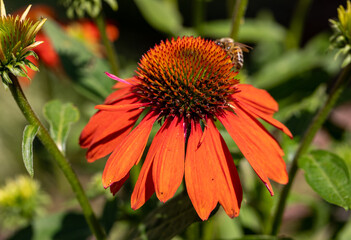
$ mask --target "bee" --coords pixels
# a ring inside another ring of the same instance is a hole
[[[253,48],[249,46],[238,42],[236,42],[231,38],[223,38],[215,40],[215,43],[224,49],[230,57],[235,69],[240,70],[243,66],[244,61],[243,54],[243,50],[244,52],[248,52],[250,51],[248,50]]]

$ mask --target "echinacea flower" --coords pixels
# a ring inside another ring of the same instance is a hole
[[[161,127],[153,139],[131,197],[132,209],[139,209],[155,192],[160,201],[165,202],[175,194],[184,177],[187,191],[190,199],[200,218],[206,220],[219,202],[230,217],[238,216],[242,198],[242,190],[239,177],[230,152],[215,123],[217,119],[223,124],[243,154],[273,196],[273,191],[269,179],[284,184],[288,182],[288,178],[282,150],[277,142],[257,119],[262,119],[292,137],[290,131],[281,123],[273,118],[273,114],[279,109],[276,101],[265,91],[246,84],[239,84],[230,58],[223,49],[212,41],[191,37],[185,37],[160,43],[146,53],[140,61],[136,76],[125,80],[108,73],[109,77],[119,81],[115,86],[117,90],[107,97],[104,104],[95,107],[100,110],[92,117],[80,136],[80,146],[88,149],[86,156],[90,163],[111,153],[104,169],[102,181],[105,188],[109,188],[114,195],[128,178],[130,169],[139,162],[143,154],[151,129],[156,121],[160,123]],[[133,128],[142,113],[146,113],[138,125]]]
[[[31,7],[30,4],[21,16],[17,16],[7,15],[3,1],[4,0],[0,0],[0,71],[0,75],[5,86],[12,83],[9,73],[18,76],[27,76],[26,71],[27,73],[26,67],[36,71],[38,70],[34,64],[27,59],[28,56],[32,56],[37,57],[33,50],[37,46],[43,42],[34,41],[36,36],[46,20],[45,18],[38,21],[32,21],[27,15]]]

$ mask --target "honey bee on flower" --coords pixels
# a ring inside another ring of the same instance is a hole
[[[242,43],[236,42],[231,38],[225,37],[227,38],[223,38],[215,40],[215,43],[224,49],[230,57],[235,69],[240,70],[243,66],[244,62],[243,51],[245,52],[249,52],[250,51],[248,50],[253,48],[249,46]]]

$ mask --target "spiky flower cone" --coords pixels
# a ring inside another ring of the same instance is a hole
[[[0,0],[0,75],[5,86],[12,83],[9,73],[18,76],[28,77],[27,73],[26,66],[37,72],[38,68],[26,58],[31,55],[37,58],[37,56],[33,50],[37,46],[42,43],[41,41],[37,42],[35,40],[36,35],[43,25],[46,20],[45,18],[38,21],[33,21],[32,19],[26,18],[31,6],[30,4],[21,16],[17,16],[7,15],[3,1],[4,0]]]

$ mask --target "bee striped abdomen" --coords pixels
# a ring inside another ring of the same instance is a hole
[[[233,48],[232,61],[234,65],[235,70],[236,69],[239,70],[243,67],[244,61],[243,57],[243,53],[242,49],[238,46],[235,45]]]
[[[225,50],[230,57],[235,69],[239,70],[243,67],[244,61],[243,55],[243,51],[248,52],[251,47],[241,43],[236,42],[235,43],[233,39],[229,38],[220,38],[222,39],[218,39],[214,42],[217,44]]]

